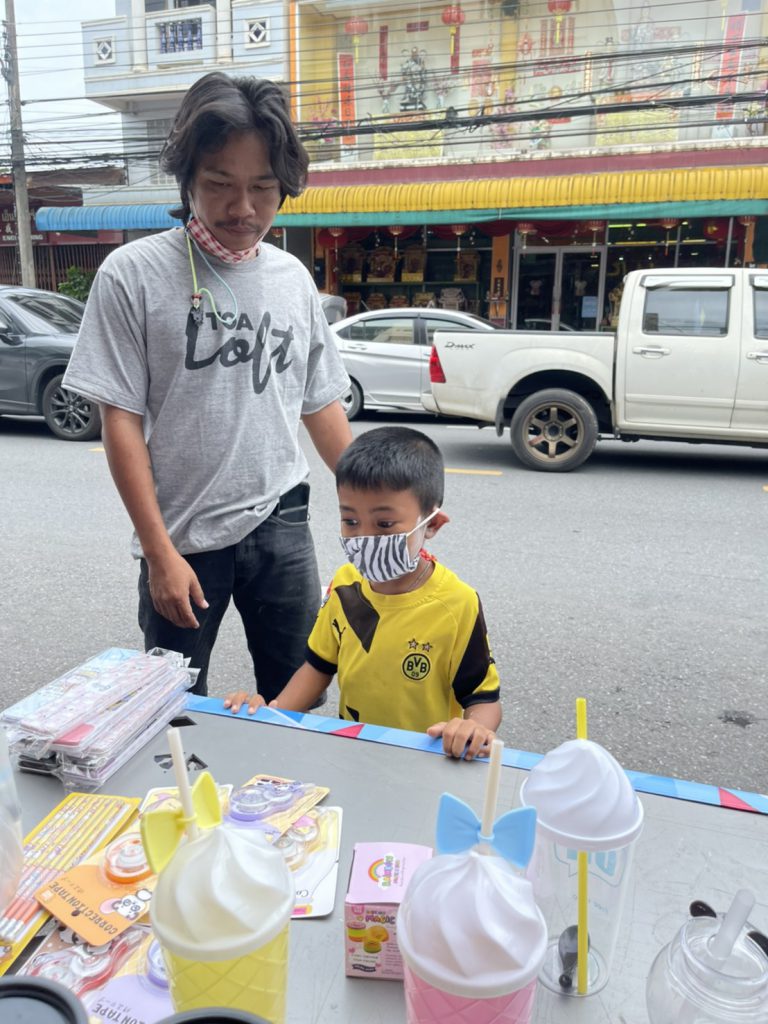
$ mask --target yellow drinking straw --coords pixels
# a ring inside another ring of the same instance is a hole
[[[577,934],[577,991],[579,995],[585,995],[588,987],[588,864],[588,855],[586,851],[578,850],[577,855],[578,881]],[[577,698],[576,703],[576,713],[577,739],[587,740],[587,714],[585,698]]]

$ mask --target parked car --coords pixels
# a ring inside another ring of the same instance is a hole
[[[343,402],[348,419],[354,419],[365,408],[422,411],[421,392],[429,388],[429,357],[435,332],[495,331],[492,323],[472,314],[441,309],[415,308],[391,308],[358,313],[332,325],[345,366],[351,380],[351,387]]]
[[[62,387],[63,374],[72,353],[84,311],[84,305],[74,299],[48,291],[0,285],[0,413],[19,416],[42,415],[52,433],[59,439],[89,441],[100,435],[101,424],[98,406],[82,396]]]

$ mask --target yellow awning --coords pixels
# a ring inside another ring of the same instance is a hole
[[[445,211],[475,210],[490,211],[549,209],[554,216],[557,208],[728,201],[765,201],[768,197],[768,166],[753,166],[631,171],[560,176],[505,178],[400,184],[311,187],[298,199],[288,199],[280,213],[287,216]]]

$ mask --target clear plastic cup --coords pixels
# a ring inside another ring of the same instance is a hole
[[[728,958],[719,962],[710,955],[711,942],[721,923],[722,917],[695,917],[688,920],[671,943],[663,948],[655,959],[648,977],[646,992],[647,1011],[651,1024],[722,1024],[734,1022],[741,1024],[768,1024],[768,955],[749,935],[751,928],[749,924],[741,931]]]
[[[17,794],[5,731],[0,724],[0,916],[13,899],[22,874],[24,859],[21,826],[21,810]]]
[[[569,741],[547,754],[532,770],[521,788],[521,803],[537,810],[537,840],[527,874],[547,924],[549,942],[539,978],[546,987],[562,995],[590,995],[600,991],[608,981],[618,939],[635,843],[642,829],[643,809],[623,769],[601,745],[581,739]],[[586,863],[586,911],[588,944],[586,992],[578,992],[577,943],[579,912],[579,854]]]

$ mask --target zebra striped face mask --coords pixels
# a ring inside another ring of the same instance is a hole
[[[441,509],[436,508],[431,514],[421,521],[410,531],[401,533],[350,537],[340,537],[341,544],[347,558],[368,581],[378,583],[385,583],[399,578],[415,570],[419,563],[419,550],[415,555],[411,555],[408,546],[408,537],[426,526]]]

